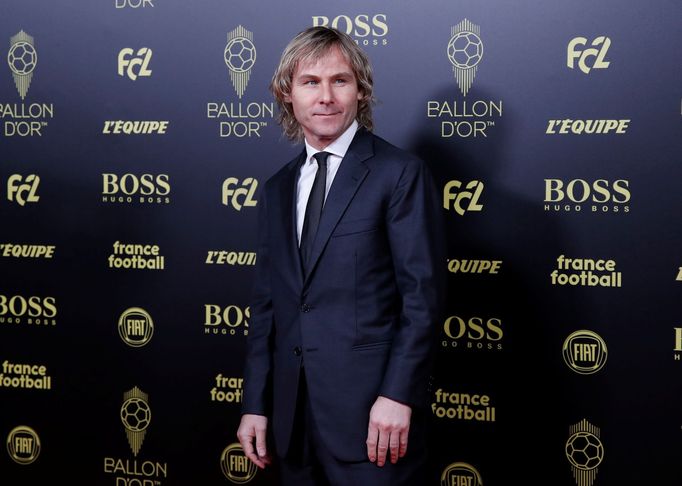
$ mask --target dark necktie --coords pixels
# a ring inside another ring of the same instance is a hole
[[[300,252],[304,273],[307,273],[313,244],[317,231],[324,203],[326,186],[327,158],[331,153],[326,152],[319,152],[313,155],[318,164],[318,168],[307,203],[306,208],[304,222],[301,235],[300,248]]]

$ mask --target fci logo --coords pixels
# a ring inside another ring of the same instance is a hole
[[[237,211],[241,210],[243,206],[252,207],[256,206],[257,202],[254,198],[258,183],[256,179],[251,177],[247,178],[241,183],[241,187],[235,188],[239,181],[237,178],[231,177],[224,180],[222,187],[222,204],[228,206],[232,205]]]
[[[12,202],[16,200],[16,201],[20,206],[24,206],[26,202],[38,202],[40,198],[36,193],[40,181],[40,177],[34,174],[30,174],[24,178],[21,175],[15,174],[10,176],[7,183],[7,199]]]
[[[603,36],[599,36],[592,41],[591,45],[592,47],[584,49],[587,44],[588,39],[584,37],[576,37],[569,42],[567,49],[567,65],[570,69],[574,69],[576,59],[578,59],[578,67],[583,73],[588,74],[592,68],[597,69],[605,69],[609,67],[610,61],[605,61],[605,57],[611,44],[610,38]],[[589,66],[587,61],[591,58],[595,58],[593,63]]]
[[[483,190],[484,184],[476,180],[470,181],[465,187],[466,190],[458,191],[462,186],[463,183],[457,180],[452,180],[445,185],[443,197],[443,207],[450,210],[452,201],[452,207],[460,216],[465,214],[466,211],[481,211],[484,205],[477,203]]]
[[[140,76],[148,77],[152,74],[152,70],[148,68],[152,55],[152,49],[145,47],[138,49],[136,57],[132,57],[135,53],[132,48],[122,48],[118,55],[118,76],[126,76],[134,81]]]

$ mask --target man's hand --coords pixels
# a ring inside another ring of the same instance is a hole
[[[240,425],[237,432],[237,436],[246,456],[255,464],[262,469],[271,463],[271,458],[268,453],[266,445],[267,417],[259,415],[249,414],[244,414],[241,419]],[[255,451],[254,448],[254,438],[255,440]]]
[[[411,407],[385,397],[379,396],[370,410],[367,444],[368,459],[381,467],[385,464],[387,452],[390,448],[390,460],[394,464],[406,454],[411,415]]]

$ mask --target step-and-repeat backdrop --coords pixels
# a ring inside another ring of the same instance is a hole
[[[13,486],[48,484],[138,486],[276,484],[276,470],[258,471],[246,461],[234,435],[240,416],[245,341],[249,330],[249,293],[257,256],[255,240],[259,193],[267,178],[300,150],[282,137],[268,83],[284,46],[300,29],[327,24],[349,33],[374,61],[377,97],[376,133],[425,159],[435,175],[448,227],[448,303],[440,334],[433,380],[430,467],[423,484],[450,486],[681,484],[682,338],[681,122],[680,3],[676,0],[647,2],[595,1],[365,1],[125,0],[71,1],[4,0],[0,8],[0,484]]]

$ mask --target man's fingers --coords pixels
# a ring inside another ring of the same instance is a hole
[[[264,457],[267,455],[266,440],[266,429],[255,428],[256,440],[256,447],[257,453],[259,457]]]
[[[271,460],[267,454],[266,441],[267,419],[265,416],[261,416],[247,414],[243,415],[237,432],[237,436],[246,457],[263,470],[266,465],[270,464]]]
[[[409,428],[408,431],[401,433],[400,437],[399,452],[399,456],[400,458],[404,457],[407,451],[408,441],[408,434]]]
[[[397,431],[393,431],[390,435],[389,441],[390,455],[390,460],[394,465],[397,461],[399,456],[400,440],[401,434]]]
[[[367,451],[368,457],[371,462],[376,462],[376,452],[378,436],[378,430],[370,421],[366,443],[367,447]]]
[[[411,414],[411,407],[385,397],[379,396],[370,410],[368,437],[367,441],[368,455],[371,462],[375,462],[377,466],[383,466],[387,460],[387,453],[391,454],[388,458],[393,464],[406,454]]]
[[[382,466],[385,464],[387,449],[388,451],[388,445],[390,433],[387,429],[379,428],[379,434],[377,448],[377,460],[376,462],[378,466]]]
[[[263,463],[255,452],[252,441],[253,437],[249,436],[243,436],[239,435],[239,440],[245,455],[260,468],[264,468],[265,464]]]

